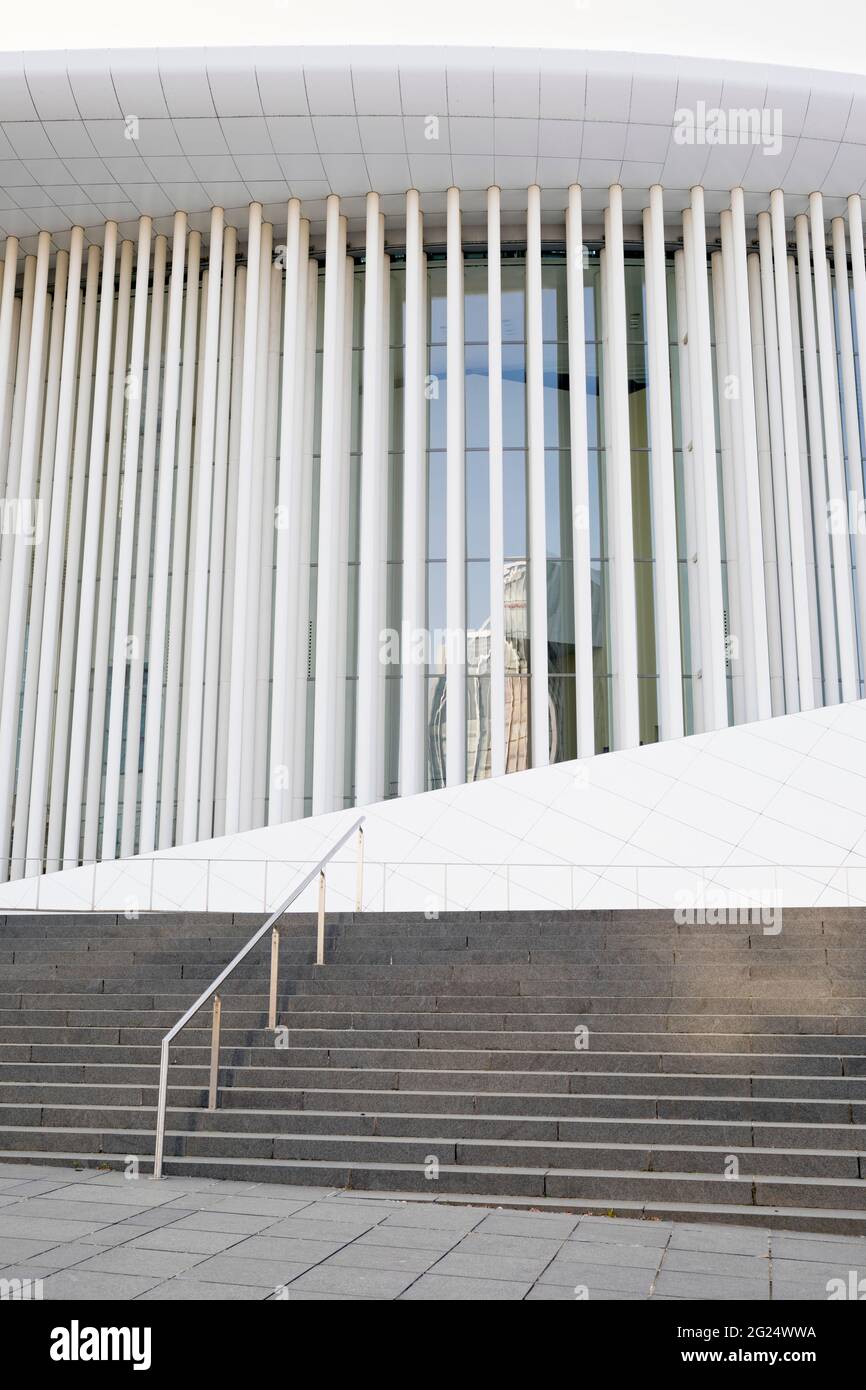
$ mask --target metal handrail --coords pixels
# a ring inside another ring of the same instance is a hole
[[[211,1043],[208,1101],[208,1110],[216,1110],[218,1102],[218,1081],[221,1011],[219,988],[268,931],[272,930],[269,990],[268,1029],[276,1028],[276,1015],[279,951],[279,929],[275,924],[318,874],[319,886],[316,965],[324,964],[325,866],[357,831],[358,838],[356,889],[356,911],[362,908],[364,854],[363,849],[363,827],[366,817],[361,815],[316,864],[162,1039],[155,1139],[153,1178],[158,1180],[162,1175],[166,1119],[170,1044],[211,997],[214,1002]]]

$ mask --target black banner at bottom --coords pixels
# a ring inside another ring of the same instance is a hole
[[[810,1369],[825,1377],[859,1363],[864,1331],[862,1309],[845,1305],[858,1299],[830,1302],[705,1302],[655,1299],[647,1301],[576,1301],[569,1307],[527,1306],[519,1317],[510,1302],[450,1303],[444,1318],[442,1302],[414,1303],[361,1300],[294,1300],[259,1302],[2,1302],[0,1318],[6,1361],[62,1384],[70,1376],[99,1377],[101,1371],[139,1376],[215,1372],[224,1378],[242,1361],[245,1380],[310,1373],[309,1358],[315,1356],[329,1377],[344,1367],[357,1375],[368,1358],[371,1366],[386,1361],[390,1373],[428,1376],[439,1364],[451,1371],[458,1344],[462,1375],[466,1376],[466,1353],[474,1351],[487,1377],[501,1358],[511,1380],[536,1380],[552,1356],[566,1352],[578,1375],[600,1370],[616,1375],[666,1373],[676,1369],[699,1379],[708,1369],[750,1370],[770,1374],[793,1367]],[[409,1333],[424,1350],[422,1366],[403,1340],[393,1344],[384,1337]],[[526,1340],[534,1335],[569,1337],[558,1349],[548,1341]]]

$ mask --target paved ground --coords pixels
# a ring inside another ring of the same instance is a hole
[[[866,1238],[769,1232],[760,1228],[682,1224],[456,1205],[326,1189],[199,1179],[130,1180],[118,1173],[3,1163],[0,1167],[0,1280],[39,1279],[44,1299],[320,1299],[345,1298],[458,1300],[489,1299],[827,1299],[827,1280],[866,1277]]]

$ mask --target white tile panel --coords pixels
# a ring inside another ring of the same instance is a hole
[[[370,67],[360,66],[353,67],[352,76],[355,110],[359,116],[400,116],[402,112],[399,72],[397,66]]]
[[[206,59],[206,49],[164,49],[159,52],[160,79],[169,112],[173,118],[214,117],[216,113],[207,74]]]
[[[304,75],[309,111],[314,116],[354,115],[356,110],[355,106],[351,72],[347,65],[333,69],[313,67],[305,67]]]

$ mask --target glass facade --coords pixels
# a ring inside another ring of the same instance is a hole
[[[577,757],[577,727],[573,547],[575,519],[572,500],[566,263],[564,249],[545,248],[542,260],[543,392],[550,761]],[[463,300],[466,595],[466,779],[471,782],[491,775],[490,676],[491,615],[487,259],[483,248],[465,250]],[[527,607],[529,547],[528,535],[525,254],[517,249],[502,256],[503,603],[506,735],[505,771],[519,771],[531,766],[530,679],[533,661]],[[428,255],[426,277],[426,699],[425,788],[445,786],[446,712],[446,593],[447,407],[448,399],[446,266],[444,252]],[[627,247],[625,270],[628,387],[640,743],[652,743],[659,738],[645,272],[642,252]],[[609,437],[605,426],[604,341],[601,246],[584,247],[585,376],[589,517],[580,519],[590,534],[594,747],[599,754],[613,747],[609,551],[606,508]],[[403,473],[405,338],[405,263],[397,254],[390,267],[386,630],[400,633],[402,613]],[[361,410],[363,398],[363,262],[355,268],[352,319],[350,502],[344,804],[354,804],[357,575],[361,476]],[[699,600],[687,553],[690,456],[684,447],[674,261],[668,256],[667,285],[685,732],[695,730],[690,610]],[[312,729],[316,654],[318,495],[325,268],[320,267],[319,287],[309,631],[307,728]],[[398,794],[401,664],[395,659],[385,664],[385,795]],[[308,733],[305,802],[311,807],[312,737]],[[719,449],[719,504],[724,568],[724,500]]]

